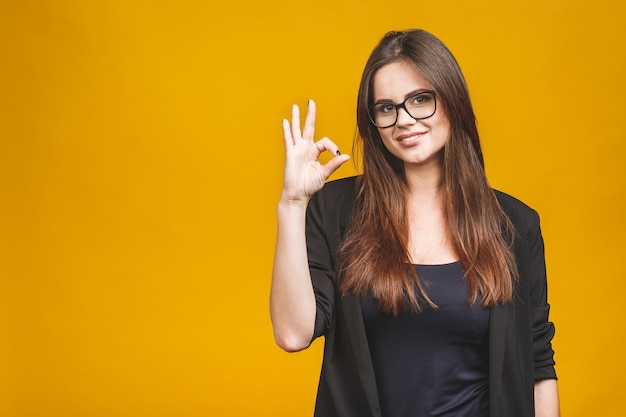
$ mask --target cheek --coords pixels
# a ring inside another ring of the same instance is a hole
[[[442,127],[442,134],[444,135],[445,139],[445,143],[448,143],[450,139],[451,135],[451,129],[449,124],[444,124]]]
[[[379,136],[385,148],[389,149],[391,144],[393,140],[391,130],[393,129],[378,129]]]
[[[440,135],[444,138],[446,143],[449,141],[451,134],[451,126],[448,118],[443,114],[434,121],[436,123],[432,126],[438,130]]]

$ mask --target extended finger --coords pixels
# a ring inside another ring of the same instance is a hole
[[[300,115],[299,108],[295,103],[292,107],[292,116],[291,129],[293,140],[295,141],[301,138],[300,123]]]
[[[314,100],[309,100],[308,104],[308,108],[303,130],[302,135],[303,138],[312,141],[314,138],[315,122],[316,116],[316,106]]]
[[[285,144],[285,146],[287,150],[292,146],[294,145],[294,141],[291,132],[291,130],[289,122],[286,118],[282,120],[283,133]]]

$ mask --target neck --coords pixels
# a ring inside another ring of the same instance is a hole
[[[423,199],[431,199],[441,197],[442,182],[441,165],[436,163],[429,166],[419,166],[405,165],[405,173],[408,186],[409,195],[414,198]]]

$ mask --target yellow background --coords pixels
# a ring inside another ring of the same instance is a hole
[[[321,341],[304,353],[288,355],[274,345],[268,311],[268,298],[276,223],[275,208],[282,181],[283,148],[280,119],[289,116],[290,105],[315,98],[319,109],[318,134],[330,136],[348,153],[354,135],[356,91],[362,66],[375,43],[387,30],[420,27],[435,33],[450,47],[464,70],[475,102],[491,184],[520,198],[541,212],[546,243],[562,409],[568,417],[624,416],[625,281],[622,263],[625,255],[626,53],[626,9],[622,2],[605,0],[427,1],[320,0],[314,1],[112,1],[99,0],[1,1],[0,6],[0,416],[311,416],[321,356]],[[354,174],[354,166],[345,166],[333,178]]]

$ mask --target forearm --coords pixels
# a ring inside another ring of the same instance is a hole
[[[537,381],[534,386],[535,414],[536,417],[560,417],[560,411],[558,391],[557,381],[554,379],[544,379],[546,380]]]
[[[316,310],[315,298],[308,265],[305,230],[306,204],[281,201],[277,206],[278,222],[278,229],[270,299],[270,312],[277,344],[286,351],[299,351],[309,346],[314,330]]]

